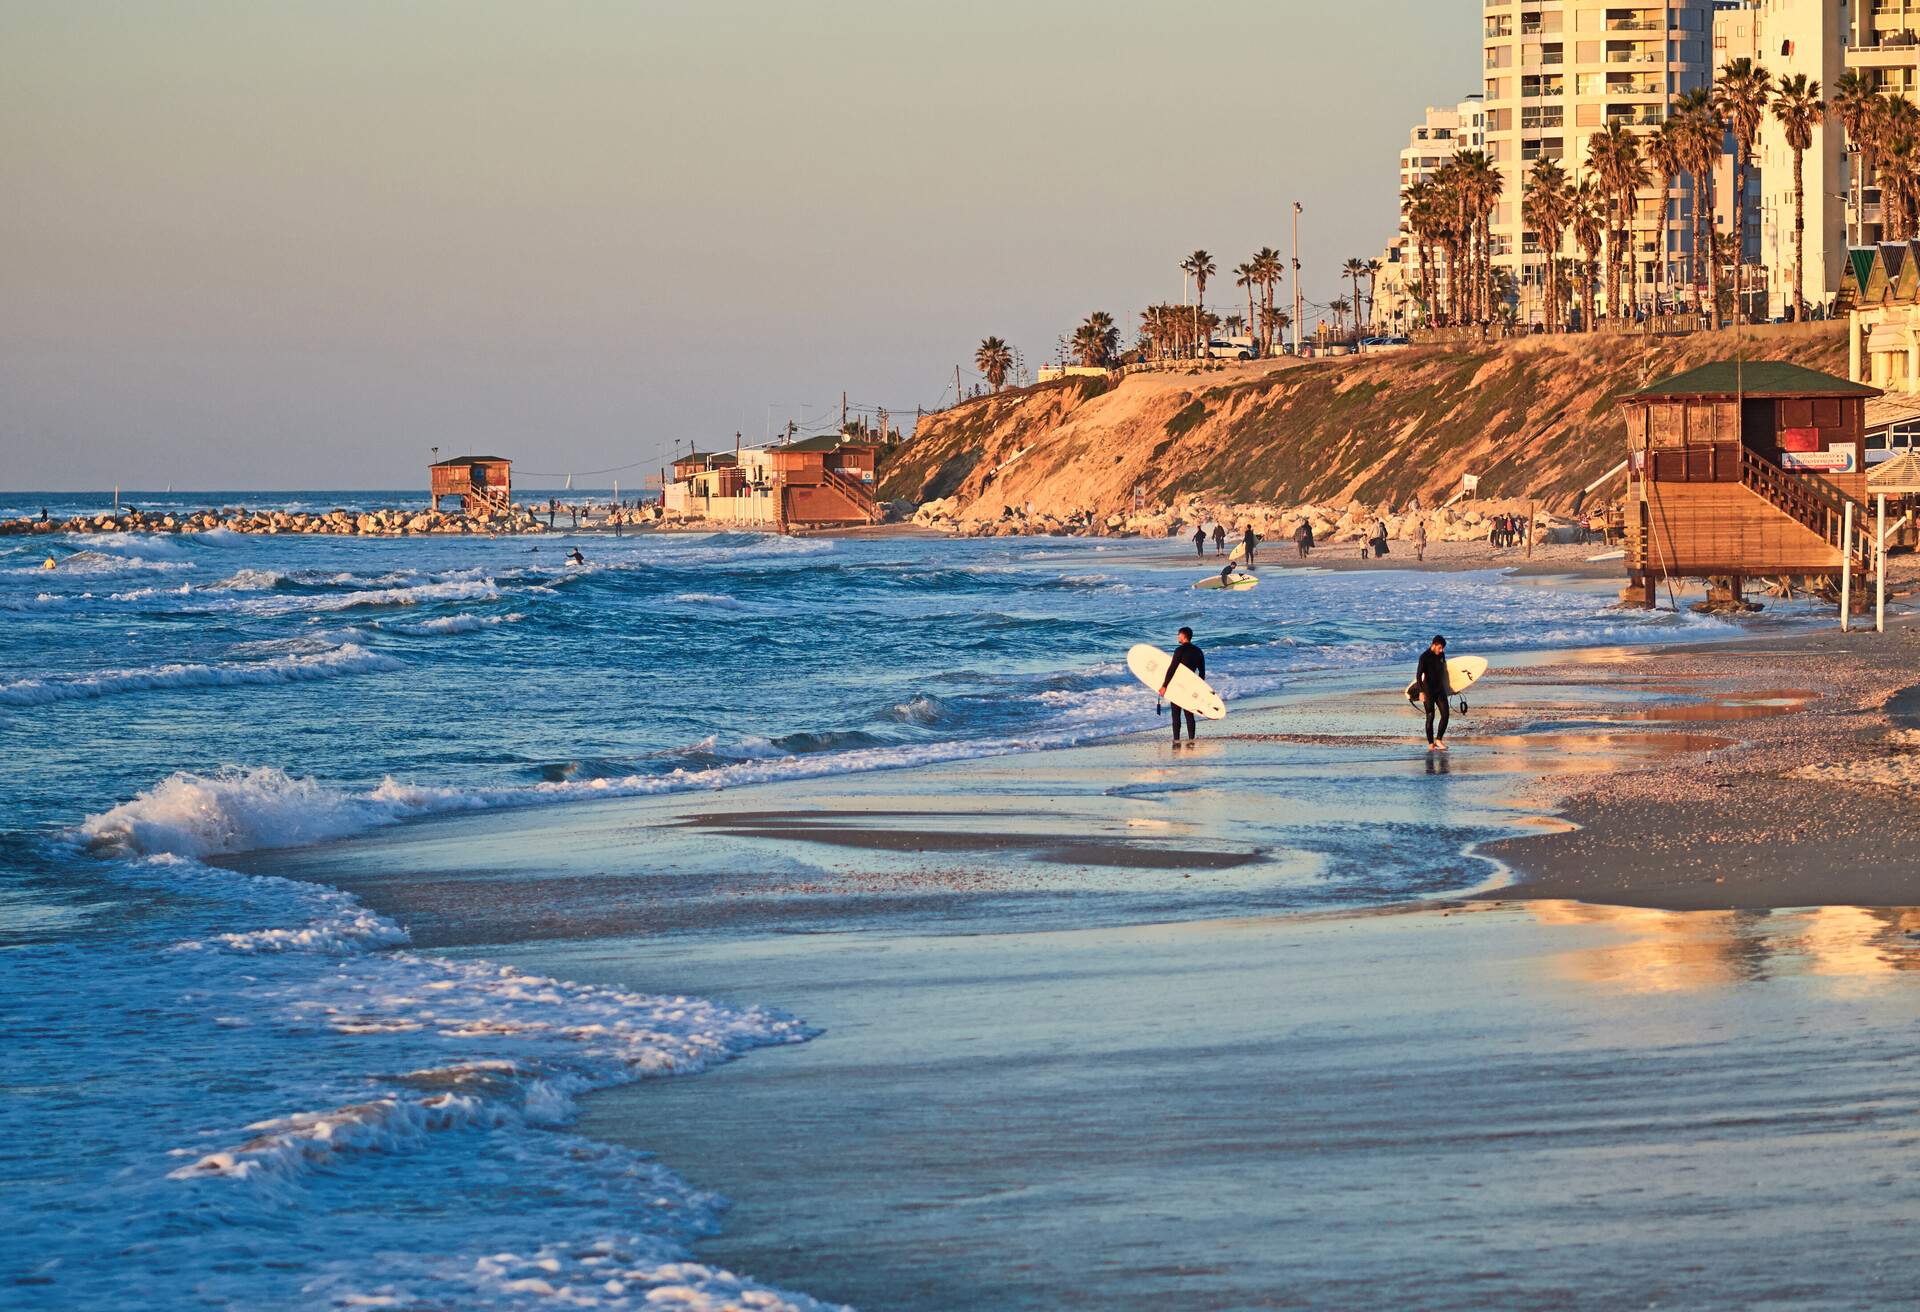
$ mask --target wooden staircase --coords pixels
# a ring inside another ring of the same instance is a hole
[[[1850,553],[1854,570],[1863,570],[1875,554],[1865,506],[1833,488],[1822,479],[1792,474],[1743,445],[1740,472],[1742,486],[1822,538],[1837,551]],[[1849,504],[1853,508],[1851,541],[1846,540],[1846,511]]]

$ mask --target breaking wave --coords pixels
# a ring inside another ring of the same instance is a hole
[[[252,663],[175,663],[140,669],[107,670],[83,674],[20,679],[0,685],[0,704],[20,706],[47,705],[66,701],[101,698],[129,692],[307,682],[355,674],[403,669],[403,662],[351,643],[314,655],[292,655]]]

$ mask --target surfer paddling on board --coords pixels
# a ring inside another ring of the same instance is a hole
[[[1191,628],[1183,626],[1178,631],[1179,643],[1175,648],[1158,692],[1160,698],[1165,699],[1168,685],[1172,683],[1176,671],[1183,666],[1192,670],[1197,677],[1205,679],[1205,660],[1203,651],[1192,642],[1193,634]],[[1188,741],[1197,739],[1195,712],[1169,704],[1175,744],[1180,741],[1181,715],[1185,716]]]
[[[1445,652],[1447,638],[1436,634],[1426,650],[1420,654],[1413,686],[1425,708],[1425,727],[1429,750],[1447,751],[1444,739],[1450,716],[1448,699],[1452,692]],[[1438,719],[1436,732],[1436,711]]]

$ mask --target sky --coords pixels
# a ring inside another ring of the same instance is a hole
[[[1397,152],[1428,104],[1452,104],[1478,86],[1478,0],[1215,0],[1211,3],[838,0],[834,3],[322,0],[0,0],[0,489],[415,487],[434,448],[514,457],[520,487],[557,486],[543,475],[635,464],[632,486],[674,448],[758,441],[791,418],[806,432],[837,423],[840,396],[902,416],[939,405],[984,335],[1001,335],[1037,365],[1089,311],[1107,310],[1131,332],[1143,305],[1182,296],[1181,258],[1203,246],[1221,269],[1207,302],[1236,295],[1229,270],[1262,244],[1288,250],[1291,201],[1302,201],[1303,294],[1321,303],[1339,294],[1342,261],[1378,255],[1396,220]]]

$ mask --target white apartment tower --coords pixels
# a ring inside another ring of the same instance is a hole
[[[1715,0],[1484,0],[1485,148],[1504,180],[1504,194],[1491,223],[1494,265],[1513,273],[1519,292],[1521,322],[1537,321],[1541,317],[1546,256],[1523,221],[1521,198],[1527,173],[1538,158],[1557,159],[1574,180],[1584,175],[1588,137],[1616,121],[1644,134],[1661,124],[1675,98],[1710,81]],[[1650,190],[1641,195],[1635,254],[1641,289],[1649,288],[1664,240],[1667,261],[1683,256],[1688,240],[1684,222],[1668,224],[1665,239],[1655,236],[1663,200]],[[1664,201],[1669,213],[1685,194],[1684,177]]]

